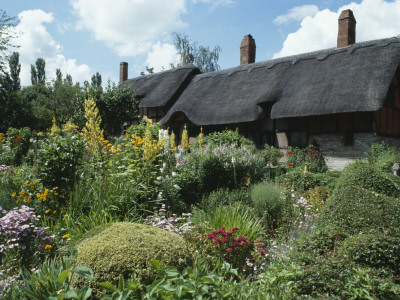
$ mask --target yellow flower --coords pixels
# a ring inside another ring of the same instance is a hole
[[[68,233],[64,235],[63,234],[62,239],[68,238],[66,237],[69,237],[69,233]]]
[[[35,180],[34,182],[33,180],[33,184],[36,185],[38,181]]]
[[[10,195],[13,197],[17,196],[16,195],[16,192],[14,192]]]
[[[24,195],[25,194],[25,190],[24,192],[23,190],[19,192],[20,195]]]
[[[33,186],[35,185],[31,185],[30,190],[33,191],[35,187]]]
[[[48,214],[51,210],[52,209],[47,209],[45,213]]]
[[[40,198],[41,196],[40,192],[39,194],[38,192],[36,195],[37,198]]]
[[[53,247],[54,246],[50,245],[46,244],[45,247],[46,250],[51,250]]]
[[[53,187],[53,191],[54,190],[58,189],[58,187]]]

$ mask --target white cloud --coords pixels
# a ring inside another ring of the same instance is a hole
[[[46,60],[46,76],[49,81],[55,77],[56,69],[60,68],[63,73],[67,73],[71,75],[74,81],[82,81],[90,78],[90,68],[86,65],[77,65],[75,59],[66,59],[61,53],[63,47],[54,40],[45,27],[44,23],[52,23],[54,19],[53,15],[40,10],[29,10],[21,12],[18,16],[21,22],[16,26],[16,30],[19,34],[12,43],[20,46],[16,51],[20,53],[21,73],[21,85],[26,86],[31,84],[30,75],[30,65],[35,63],[38,57]]]
[[[400,0],[389,1],[381,0],[364,0],[359,4],[353,2],[348,5],[342,6],[337,12],[333,12],[327,9],[320,11],[311,17],[307,16],[301,21],[300,28],[295,32],[288,35],[285,40],[282,48],[279,52],[274,54],[274,58],[311,51],[319,50],[336,46],[338,19],[340,12],[345,9],[352,9],[357,22],[356,29],[356,41],[358,42],[395,36],[400,33]]]
[[[192,0],[193,3],[197,3],[199,2],[208,4],[212,4],[213,7],[220,6],[220,5],[225,6],[233,4],[235,2],[232,0]]]
[[[170,32],[178,30],[187,26],[181,19],[181,15],[186,12],[185,4],[185,0],[115,0],[111,1],[107,0],[71,0],[72,5],[79,18],[78,28],[91,31],[95,39],[104,42],[120,56],[134,56],[147,53],[152,50],[156,43],[170,37]]]
[[[171,64],[176,65],[179,61],[179,55],[177,54],[175,46],[171,44],[166,43],[162,45],[159,41],[158,43],[154,44],[151,50],[148,54],[146,61],[147,66],[154,68],[154,72],[161,71],[165,69],[169,69]]]
[[[278,25],[282,24],[287,23],[293,20],[298,21],[300,21],[306,17],[315,15],[319,11],[317,6],[315,5],[304,5],[302,6],[298,6],[293,8],[289,10],[287,14],[276,17],[273,22]]]

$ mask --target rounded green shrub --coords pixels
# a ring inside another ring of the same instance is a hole
[[[384,173],[367,162],[362,161],[358,161],[344,168],[341,176],[338,181],[338,186],[351,186],[358,187],[370,190],[384,195],[396,197],[400,197],[400,187],[392,177],[396,177],[393,175]]]
[[[386,236],[382,234],[367,233],[365,234],[360,234],[349,237],[341,244],[337,251],[337,255],[352,259],[356,263],[369,267],[378,268],[388,268],[397,273],[400,271],[400,238],[397,236]]]
[[[113,224],[99,233],[90,238],[84,239],[77,247],[78,255],[76,261],[76,266],[85,266],[91,268],[94,273],[94,280],[91,282],[86,282],[81,278],[73,277],[71,284],[75,287],[82,287],[88,285],[94,289],[94,296],[100,298],[102,293],[97,287],[97,282],[109,282],[116,284],[121,273],[126,278],[130,277],[132,273],[136,273],[143,284],[149,284],[155,279],[156,273],[155,269],[151,266],[151,260],[157,260],[167,265],[176,267],[182,269],[191,264],[191,257],[188,246],[183,238],[177,234],[171,233],[157,227],[141,224],[120,222]]]

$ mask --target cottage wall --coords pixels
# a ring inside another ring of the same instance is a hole
[[[400,133],[400,68],[398,68],[396,73],[391,82],[388,92],[384,107],[374,113],[374,118],[373,127],[374,131],[383,136],[389,137],[393,137],[398,138]]]
[[[345,146],[345,142],[343,134],[337,133],[330,134],[311,134],[309,137],[309,143],[317,143],[324,157],[329,169],[336,170],[342,170],[347,165],[363,157],[363,155],[377,139],[376,135],[373,133],[357,133],[353,134],[353,145]]]

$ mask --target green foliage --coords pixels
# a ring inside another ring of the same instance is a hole
[[[132,274],[130,281],[125,281],[121,274],[119,279],[117,287],[111,283],[104,282],[102,283],[98,283],[99,286],[109,292],[112,292],[112,295],[104,295],[101,300],[112,300],[116,299],[121,300],[125,300],[132,299],[132,293],[137,295],[142,286],[139,280],[137,279],[136,274]]]
[[[9,164],[15,165],[17,166],[21,164],[25,155],[27,154],[29,149],[31,145],[31,139],[34,133],[27,127],[19,129],[13,128],[9,128],[6,133],[7,137],[7,145],[11,153],[11,161],[6,163]]]
[[[265,145],[263,151],[262,149],[262,154],[267,164],[269,164],[273,166],[277,166],[281,157],[283,156],[283,153],[278,149],[272,146],[266,145]]]
[[[93,288],[94,296],[99,297],[103,293],[95,286],[99,282],[109,282],[115,284],[118,282],[120,274],[127,278],[136,272],[142,283],[147,284],[152,282],[156,276],[156,272],[151,266],[150,261],[156,259],[166,264],[182,269],[191,263],[191,257],[185,240],[179,236],[156,227],[132,223],[115,223],[110,226],[91,238],[83,240],[80,244],[77,245],[78,255],[76,262],[79,265],[84,265],[89,267],[93,270],[95,275],[93,282],[88,285]],[[74,287],[81,287],[88,283],[78,278],[74,278],[72,283]]]
[[[137,121],[139,113],[138,108],[139,100],[135,97],[132,89],[128,86],[120,87],[109,82],[104,93],[102,93],[100,99],[96,100],[96,104],[98,107],[102,120],[103,127],[105,131],[106,136],[114,136],[120,134],[123,123],[127,121]]]
[[[373,144],[367,152],[366,155],[368,162],[377,168],[387,173],[391,173],[393,164],[400,162],[400,152],[398,148],[389,145],[383,142]]]
[[[398,184],[397,177],[393,175],[384,173],[379,170],[366,162],[358,161],[348,166],[343,170],[342,174],[337,183],[340,186],[344,186],[359,187],[373,191],[384,195],[396,197],[400,197],[400,185]]]
[[[232,205],[238,202],[247,205],[251,205],[252,201],[251,200],[250,195],[247,189],[242,189],[230,190],[226,188],[223,188],[215,190],[208,195],[204,197],[201,202],[201,208],[205,211],[209,211],[213,209],[218,206],[223,206]]]
[[[284,201],[281,198],[281,191],[278,185],[267,183],[259,183],[251,186],[250,194],[253,206],[257,215],[261,219],[263,219],[265,224],[270,228],[275,228],[282,216],[283,212]]]
[[[324,159],[321,154],[320,150],[316,146],[310,145],[303,149],[301,148],[290,148],[288,152],[289,156],[288,159],[288,165],[292,168],[297,168],[306,169],[311,172],[318,173],[322,172],[326,172],[328,169]]]
[[[286,173],[281,175],[276,178],[277,183],[279,183],[288,188],[292,188],[296,191],[300,192],[304,192],[311,188],[315,188],[319,186],[325,186],[331,189],[334,189],[341,173],[338,171],[331,171],[324,173],[315,173],[296,168]]]
[[[69,260],[51,260],[46,262],[35,272],[26,269],[22,270],[23,283],[19,284],[20,287],[26,296],[27,296],[31,299],[38,300],[47,300],[51,299],[58,300],[68,299],[85,300],[91,296],[91,288],[84,287],[78,290],[71,289],[69,285],[71,279],[75,274],[87,280],[91,281],[93,278],[93,272],[89,268],[81,266],[76,268],[74,268]]]
[[[198,231],[202,234],[210,232],[210,230],[218,230],[223,227],[230,229],[235,227],[239,227],[238,236],[246,236],[248,241],[252,242],[259,237],[263,235],[264,229],[260,221],[254,214],[254,210],[247,206],[238,202],[228,206],[218,206],[212,207],[206,210],[194,209],[191,220],[194,225],[198,226]]]
[[[208,145],[211,149],[212,148],[223,145],[233,145],[236,147],[245,146],[253,151],[255,150],[255,146],[252,141],[239,134],[238,129],[235,131],[226,129],[220,132],[214,132],[209,134],[205,136],[202,145],[203,147]],[[191,149],[198,149],[199,147],[198,137],[193,144]]]
[[[65,136],[55,136],[46,138],[42,142],[42,147],[39,155],[40,159],[38,163],[39,175],[45,187],[58,187],[59,192],[61,199],[65,201],[69,196],[69,194],[78,178],[77,170],[81,167],[84,148],[84,142],[78,135],[68,134]],[[66,203],[52,203],[54,209],[59,205],[63,205]]]
[[[200,201],[201,197],[219,188],[236,188],[242,186],[246,186],[251,182],[257,182],[263,177],[265,163],[263,157],[258,153],[252,153],[251,149],[246,146],[239,146],[225,144],[213,148],[208,147],[192,151],[190,154],[182,158],[178,165],[176,182],[181,188],[180,193],[181,197],[185,203],[192,204]]]
[[[14,28],[17,24],[18,23],[16,18],[14,17],[9,17],[4,10],[0,10],[0,72],[3,73],[4,71],[6,58],[7,54],[7,50],[11,47],[15,47],[14,45],[9,42],[13,39],[12,38],[16,36],[14,29]]]
[[[378,269],[379,268],[387,268],[398,274],[400,270],[400,238],[398,234],[396,236],[392,235],[386,235],[379,233],[360,233],[345,239],[336,252],[338,256],[350,257],[356,263],[366,267]]]
[[[45,72],[45,60],[42,58],[38,58],[35,63],[35,67],[34,65],[31,65],[31,81],[32,85],[39,84],[45,84],[46,77]]]
[[[180,56],[180,62],[177,66],[181,66],[189,64],[193,64],[197,66],[202,73],[210,72],[219,70],[218,60],[221,49],[219,46],[214,47],[214,49],[210,51],[209,47],[198,46],[197,43],[192,42],[187,35],[175,33],[174,36],[174,44],[177,51]]]
[[[142,138],[146,135],[145,134],[146,130],[150,130],[151,135],[151,139],[156,140],[158,140],[159,135],[159,131],[160,127],[159,128],[159,123],[155,123],[151,125],[153,126],[146,126],[146,122],[142,121],[141,121],[137,124],[139,125],[132,125],[126,130],[127,134],[131,135],[133,134]]]

